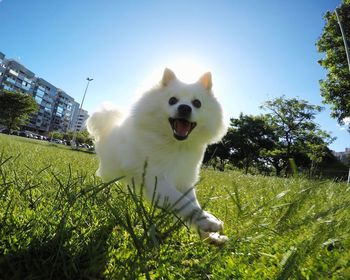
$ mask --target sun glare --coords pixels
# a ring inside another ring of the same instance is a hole
[[[175,74],[178,78],[180,80],[187,83],[193,83],[197,81],[204,73],[209,71],[209,69],[202,64],[199,63],[193,60],[189,59],[182,58],[170,63],[166,67],[174,71]]]
[[[163,74],[165,68],[171,69],[179,80],[185,83],[193,83],[197,82],[202,75],[207,72],[212,70],[203,64],[199,63],[193,59],[187,58],[178,58],[164,63],[164,64],[160,65],[149,74],[140,84],[136,91],[136,99],[140,95],[147,90],[151,88],[155,85],[160,81]]]

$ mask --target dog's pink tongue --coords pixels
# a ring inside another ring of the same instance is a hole
[[[176,134],[180,136],[187,136],[191,128],[191,126],[190,122],[181,120],[175,120],[175,126]]]

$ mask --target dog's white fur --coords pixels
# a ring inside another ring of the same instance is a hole
[[[191,224],[199,230],[202,236],[215,243],[221,243],[226,241],[226,237],[215,233],[222,230],[223,222],[207,212],[202,210],[197,200],[194,186],[198,180],[201,164],[205,150],[208,144],[219,141],[226,131],[221,107],[212,92],[211,73],[206,73],[195,84],[185,84],[179,81],[171,70],[165,69],[161,82],[156,86],[141,96],[139,100],[135,103],[129,116],[122,121],[121,113],[114,109],[103,109],[93,114],[87,121],[87,127],[90,134],[94,137],[96,151],[100,164],[97,174],[107,181],[121,176],[125,176],[129,185],[133,181],[136,187],[141,185],[145,162],[147,162],[147,168],[145,178],[145,196],[151,200],[155,190],[160,205],[169,204],[173,206],[179,216],[186,220],[191,220]],[[192,108],[189,121],[196,122],[196,126],[185,140],[179,141],[174,137],[172,128],[169,122],[169,118],[175,118],[178,113],[178,108],[182,103]],[[174,105],[170,105],[168,100],[172,97],[176,97],[179,101]],[[200,100],[201,108],[196,108],[191,102],[196,99]]]

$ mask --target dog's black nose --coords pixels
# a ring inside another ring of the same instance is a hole
[[[177,111],[178,109],[178,113],[179,117],[188,118],[190,116],[192,109],[190,106],[184,104],[180,104],[182,105],[179,105]]]

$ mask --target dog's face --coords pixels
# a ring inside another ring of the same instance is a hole
[[[202,102],[207,103],[208,95],[211,94],[211,74],[209,73],[204,74],[196,84],[188,85],[180,83],[176,78],[174,73],[170,69],[165,69],[161,83],[168,97],[167,112],[169,116],[169,122],[174,138],[180,141],[186,140],[197,126],[197,122],[200,118],[200,115],[207,111],[206,104],[202,107]]]
[[[186,142],[188,141],[208,144],[216,141],[220,139],[226,131],[223,121],[223,116],[221,107],[213,95],[211,90],[212,86],[211,73],[204,74],[195,84],[186,84],[179,81],[171,70],[165,69],[160,85],[156,88],[148,92],[138,103],[139,107],[134,109],[140,120],[140,126],[147,127],[147,130],[157,134],[161,137],[170,138],[176,141]]]

